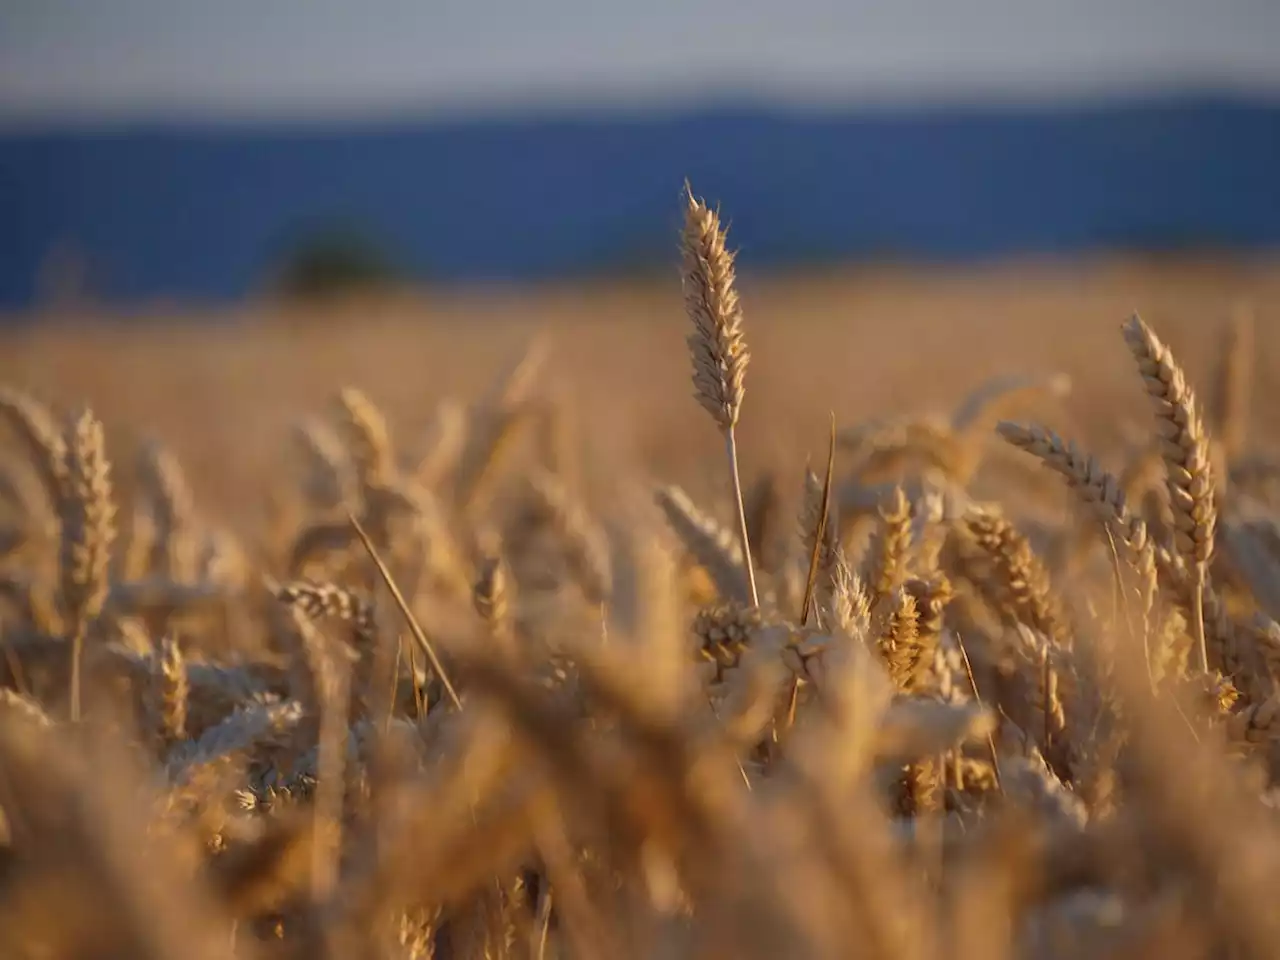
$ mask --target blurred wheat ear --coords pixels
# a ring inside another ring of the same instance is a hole
[[[65,464],[59,511],[61,522],[60,574],[64,612],[71,633],[72,647],[70,706],[72,721],[79,721],[81,709],[81,658],[86,635],[101,611],[109,593],[109,567],[116,530],[111,468],[107,455],[102,423],[86,408],[68,426],[63,445]]]

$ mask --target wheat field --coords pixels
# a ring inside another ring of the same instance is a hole
[[[1274,957],[1280,948],[1272,891],[1280,878],[1280,551],[1275,358],[1280,269],[1273,261],[1108,260],[973,268],[886,268],[738,278],[718,216],[690,197],[668,280],[377,298],[307,308],[256,303],[203,316],[62,314],[2,335],[0,407],[0,955],[9,958],[924,958]]]

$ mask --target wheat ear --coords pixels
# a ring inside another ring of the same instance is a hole
[[[110,465],[106,454],[103,424],[86,408],[70,425],[64,439],[65,486],[62,491],[59,512],[62,527],[60,541],[60,572],[63,607],[72,631],[70,709],[73,722],[80,718],[80,664],[84,640],[90,626],[100,613],[108,596],[110,555],[116,532],[114,504]]]
[[[748,601],[734,534],[697,506],[680,487],[672,485],[658,488],[655,492],[655,501],[683,549],[711,578],[717,591],[723,598]]]
[[[514,614],[511,594],[513,585],[507,565],[498,554],[486,554],[479,562],[473,590],[473,606],[498,643],[505,649],[511,650],[514,641]]]
[[[726,236],[718,214],[696,199],[686,183],[687,207],[682,240],[683,262],[683,290],[686,313],[696,329],[687,339],[693,366],[693,381],[696,399],[709,412],[724,435],[738,522],[748,594],[754,607],[759,605],[748,537],[736,443],[736,429],[745,392],[744,379],[750,357],[742,332],[742,316],[735,285],[733,254],[726,248]]]
[[[1006,421],[998,424],[997,431],[1005,441],[1037,458],[1047,468],[1059,474],[1099,521],[1123,556],[1137,573],[1137,587],[1140,595],[1143,639],[1147,643],[1158,584],[1158,563],[1156,549],[1145,522],[1130,512],[1119,479],[1104,470],[1095,459],[1048,429],[1035,425],[1025,426]]]
[[[66,459],[65,440],[59,417],[54,411],[31,396],[12,388],[0,387],[0,422],[5,422],[27,451],[52,504],[56,505],[60,500],[66,480]]]
[[[138,482],[145,491],[156,538],[153,548],[152,565],[171,579],[183,583],[191,582],[197,574],[199,546],[194,498],[180,464],[173,452],[153,439],[144,445],[139,462]]]
[[[387,420],[381,409],[362,391],[353,387],[345,387],[335,397],[335,422],[341,438],[345,445],[358,482],[366,494],[370,488],[387,484],[396,474],[396,457]]]
[[[1165,465],[1167,487],[1175,522],[1174,536],[1177,552],[1195,572],[1194,616],[1201,670],[1208,671],[1208,658],[1204,622],[1203,596],[1207,585],[1208,564],[1213,552],[1216,512],[1208,435],[1204,427],[1193,391],[1186,382],[1185,375],[1167,347],[1138,316],[1134,315],[1123,327],[1123,336],[1138,365],[1147,392],[1155,408]]]

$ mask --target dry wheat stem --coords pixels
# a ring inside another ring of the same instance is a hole
[[[455,707],[460,710],[462,706],[460,699],[440,660],[400,589],[359,520],[349,511],[348,516],[349,521],[375,565],[380,576],[387,587],[405,619],[415,640],[425,653]]]
[[[983,701],[977,685],[975,674],[964,642],[960,634],[956,632],[955,639],[969,684],[975,700],[982,707]],[[999,756],[993,735],[988,732],[987,741],[992,767],[995,777],[997,789],[1003,792],[1003,779],[1000,766]]]
[[[730,469],[733,497],[736,506],[739,541],[741,545],[743,560],[743,566],[748,594],[753,605],[760,606],[746,520],[736,443],[736,431],[731,427],[725,432],[726,448]]]
[[[831,499],[836,443],[835,415],[831,412],[828,455],[816,525],[812,533],[812,540],[801,617],[801,626],[807,626],[812,607],[823,553],[834,553],[828,546],[835,541],[829,536]],[[828,555],[827,562],[833,564],[836,558]],[[829,578],[831,571],[826,571]]]

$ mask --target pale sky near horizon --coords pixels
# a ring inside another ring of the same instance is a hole
[[[128,118],[336,116],[560,105],[671,104],[726,95],[750,95],[802,103],[872,103],[886,100],[1047,99],[1116,95],[1190,86],[1280,96],[1280,0],[685,0],[43,0],[0,0],[0,125]]]

